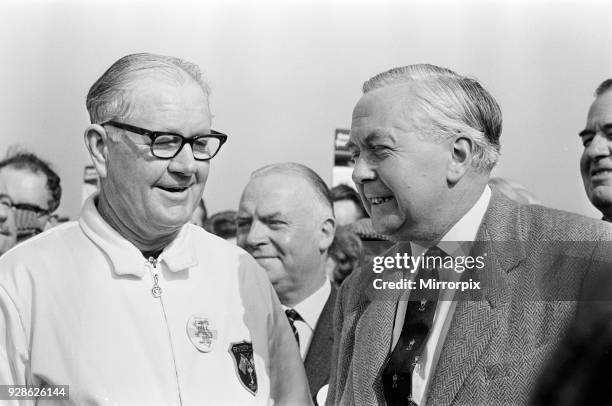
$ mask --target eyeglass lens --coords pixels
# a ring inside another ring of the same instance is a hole
[[[182,144],[182,138],[177,135],[161,135],[157,137],[152,145],[152,150],[155,155],[160,158],[171,158],[175,156]],[[194,158],[199,159],[210,159],[218,150],[220,146],[220,140],[213,137],[199,137],[192,142],[192,147]]]

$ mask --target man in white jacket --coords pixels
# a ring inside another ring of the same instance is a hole
[[[100,179],[100,191],[85,203],[78,221],[63,225],[28,241],[0,259],[0,366],[0,383],[33,387],[48,385],[69,385],[69,395],[58,400],[72,404],[167,405],[216,404],[309,404],[307,383],[295,340],[266,274],[248,254],[188,222],[202,195],[211,161],[227,138],[212,129],[208,98],[209,90],[197,66],[177,58],[148,54],[134,54],[119,59],[93,84],[86,101],[92,124],[85,129],[85,142]]]

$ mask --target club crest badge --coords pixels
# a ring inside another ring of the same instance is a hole
[[[241,383],[251,394],[255,395],[257,392],[257,379],[253,355],[253,347],[251,342],[243,341],[236,343],[231,343],[229,349],[230,354],[239,379]]]
[[[218,337],[218,333],[211,322],[210,319],[201,315],[192,315],[187,322],[187,335],[192,343],[200,352],[207,353],[212,351],[216,342]]]

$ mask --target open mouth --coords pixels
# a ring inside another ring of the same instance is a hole
[[[157,186],[158,188],[171,193],[179,193],[184,191],[188,189],[188,187],[168,186]]]
[[[603,176],[608,175],[612,175],[612,169],[601,168],[603,169],[599,169],[593,170],[591,172],[591,176],[594,177],[598,175],[602,175]]]
[[[373,205],[379,205],[384,203],[393,199],[393,196],[387,196],[385,197],[372,197],[368,198],[368,201]]]

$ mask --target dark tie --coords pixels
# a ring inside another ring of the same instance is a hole
[[[433,323],[439,292],[435,290],[417,290],[410,291],[403,327],[398,342],[388,358],[382,373],[383,388],[387,405],[395,406],[416,405],[412,400],[412,374],[422,352]],[[419,267],[415,280],[418,288],[420,279],[438,279],[438,271],[432,263],[435,257],[436,265],[446,256],[438,247],[431,247],[422,259],[431,263],[429,269],[423,266]]]
[[[300,342],[299,335],[294,323],[296,322],[294,321],[299,321],[303,320],[299,313],[293,309],[286,309],[285,312],[292,330],[297,343],[299,348]]]

